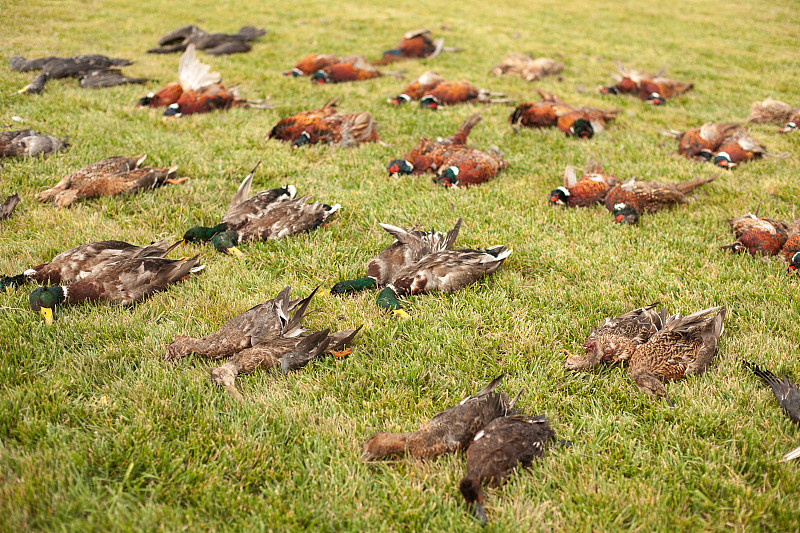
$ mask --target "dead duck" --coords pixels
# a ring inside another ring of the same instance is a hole
[[[705,309],[682,318],[677,315],[646,342],[637,346],[630,359],[630,367],[631,375],[640,391],[655,399],[663,398],[667,399],[667,392],[662,380],[677,380],[692,375],[703,373],[717,351],[719,339],[725,329],[723,323],[726,312],[726,306],[719,306]]]
[[[537,81],[545,77],[559,74],[563,71],[565,64],[550,58],[542,57],[535,59],[529,55],[517,53],[510,53],[506,58],[491,70],[491,74],[496,75],[506,75],[517,76],[527,81],[532,82]]]
[[[473,442],[468,445],[466,462],[467,474],[459,483],[459,489],[475,517],[485,526],[487,521],[483,504],[483,485],[494,487],[502,485],[513,472],[519,463],[525,468],[530,467],[534,459],[541,458],[555,437],[544,414],[533,418],[524,414],[496,418],[475,435]]]
[[[40,93],[48,80],[72,77],[81,79],[81,86],[85,88],[93,88],[134,83],[146,83],[148,78],[130,78],[125,76],[115,67],[132,65],[132,61],[121,58],[112,58],[100,55],[79,55],[62,58],[53,56],[31,60],[27,60],[18,55],[10,57],[9,62],[12,70],[23,71],[42,70],[41,74],[37,75],[32,82],[21,89],[18,93],[36,94]]]
[[[0,221],[11,217],[16,207],[20,201],[20,197],[16,194],[11,194],[13,195],[8,196],[5,201],[0,204]]]
[[[0,132],[0,157],[32,157],[41,156],[64,150],[68,147],[67,141],[29,129],[4,132]]]
[[[449,249],[429,254],[416,263],[399,270],[394,276],[392,280],[379,294],[377,304],[380,308],[400,315],[404,314],[399,298],[409,295],[420,294],[436,290],[440,291],[453,292],[476,282],[484,276],[494,274],[513,251],[499,244],[487,249]]]
[[[138,246],[121,241],[111,240],[88,243],[67,250],[56,255],[51,261],[34,266],[15,276],[0,276],[0,289],[13,286],[18,286],[32,282],[44,285],[67,285],[92,276],[95,272],[100,272],[110,264],[134,258],[151,257],[165,257],[176,245],[169,246],[167,238],[146,246]]]
[[[800,425],[800,389],[793,383],[789,379],[786,375],[782,375],[780,379],[769,370],[763,370],[758,366],[746,361],[742,361],[743,366],[748,369],[770,386],[775,397],[779,404],[794,423]],[[800,447],[789,452],[783,456],[781,462],[787,462],[800,456]]]
[[[241,401],[243,396],[235,388],[235,380],[238,375],[251,373],[259,369],[267,369],[280,366],[280,371],[285,375],[292,371],[305,367],[312,359],[326,352],[334,353],[338,358],[350,353],[349,349],[344,351],[342,350],[349,345],[360,330],[361,326],[357,329],[340,331],[332,333],[327,329],[307,335],[295,336],[278,335],[269,337],[254,346],[241,350],[222,365],[210,371],[211,380],[228,391],[235,398]]]
[[[596,328],[592,328],[583,346],[586,355],[581,357],[571,356],[565,361],[565,369],[579,371],[587,370],[599,363],[611,364],[629,360],[636,347],[647,341],[661,329],[670,318],[666,310],[654,310],[660,304],[657,302],[628,312],[613,318],[605,318]]]
[[[619,180],[612,174],[604,173],[602,165],[590,161],[579,180],[575,168],[572,164],[566,167],[563,177],[563,185],[550,192],[549,201],[552,205],[560,205],[570,207],[587,207],[603,202],[608,192],[615,186],[619,184]]]
[[[253,47],[248,43],[266,34],[266,30],[252,26],[242,26],[236,34],[214,33],[209,34],[195,25],[188,25],[167,33],[158,39],[159,46],[148,50],[147,53],[156,54],[164,54],[184,51],[190,44],[195,46],[198,50],[202,50],[211,55],[224,55],[248,52]]]
[[[58,207],[67,207],[79,199],[135,193],[144,190],[151,190],[167,184],[179,184],[186,181],[189,177],[177,177],[177,166],[169,167],[140,167],[147,155],[131,156],[113,156],[86,166],[67,175],[53,187],[37,194],[36,198],[41,202],[53,202]]]
[[[203,269],[198,256],[183,260],[172,260],[160,257],[137,257],[109,264],[90,275],[67,286],[54,286],[37,288],[29,295],[29,302],[32,310],[42,315],[46,325],[52,324],[54,307],[61,305],[73,305],[89,301],[105,301],[124,306],[134,305],[158,291],[163,290],[169,285]]]
[[[418,430],[410,433],[376,433],[365,443],[362,454],[363,460],[375,460],[396,454],[407,453],[416,458],[434,458],[444,454],[464,450],[469,446],[476,434],[495,418],[505,416],[513,407],[519,395],[511,401],[505,392],[493,392],[506,375],[502,374],[475,394],[466,398],[456,405],[438,413]]]
[[[267,300],[228,320],[215,332],[201,338],[180,336],[167,346],[165,360],[175,362],[190,354],[196,354],[207,359],[218,359],[236,354],[240,351],[253,346],[269,338],[279,335],[289,338],[301,335],[305,330],[301,327],[300,322],[311,300],[316,293],[316,289],[305,299],[290,300],[291,287],[287,286],[275,297]]]
[[[398,272],[407,266],[415,264],[422,258],[431,253],[449,249],[454,245],[463,220],[459,218],[453,229],[444,234],[433,230],[427,232],[414,228],[407,230],[387,224],[380,224],[383,229],[395,239],[391,244],[381,251],[378,256],[367,263],[367,276],[363,278],[338,282],[331,289],[331,294],[342,294],[384,286],[391,281]]]

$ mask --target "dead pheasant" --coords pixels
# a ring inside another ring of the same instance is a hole
[[[409,102],[413,100],[419,100],[424,96],[445,80],[438,73],[431,71],[426,71],[410,84],[399,94],[393,98],[389,99],[388,102],[395,105],[401,105]]]
[[[759,255],[774,256],[780,253],[788,237],[788,224],[783,221],[756,216],[757,214],[748,213],[739,217],[728,219],[727,222],[733,231],[736,241],[730,245],[720,247],[735,253],[747,252],[754,256]]]
[[[497,103],[508,102],[508,99],[503,99],[504,93],[493,93],[486,89],[482,89],[473,85],[467,81],[464,80],[460,81],[443,81],[439,83],[422,97],[420,101],[420,106],[429,109],[434,110],[441,106],[447,106],[470,102],[491,103]]]
[[[689,203],[685,196],[695,189],[716,179],[718,175],[712,175],[704,178],[698,178],[675,184],[665,184],[653,181],[648,182],[638,181],[634,178],[622,184],[617,185],[608,192],[605,199],[606,208],[615,216],[615,223],[637,224],[640,213],[654,213],[662,208],[678,204]]]
[[[426,138],[420,138],[416,146],[404,155],[403,159],[397,159],[390,161],[387,167],[390,175],[397,174],[419,174],[437,171],[449,157],[458,151],[466,149],[465,145],[472,128],[482,120],[479,112],[471,115],[461,123],[454,135],[432,141]]]
[[[293,142],[299,138],[302,133],[312,127],[323,118],[331,116],[337,113],[338,97],[327,101],[321,108],[306,111],[281,119],[270,131],[267,135],[267,139],[275,139],[288,142]]]
[[[601,165],[596,163],[589,163],[580,179],[577,178],[576,169],[571,165],[566,167],[563,178],[563,186],[557,188],[550,192],[549,201],[554,205],[561,205],[569,207],[586,207],[603,202],[610,189],[619,184],[619,180],[613,175],[604,173]]]
[[[395,48],[384,52],[382,59],[373,63],[375,65],[386,65],[404,59],[435,58],[444,48],[444,38],[433,39],[430,31],[426,29],[419,29],[406,32],[403,36],[401,40]],[[450,48],[449,51],[453,51],[458,50]]]

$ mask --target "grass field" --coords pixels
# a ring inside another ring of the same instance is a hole
[[[596,159],[617,176],[678,182],[715,169],[678,157],[675,141],[659,134],[662,128],[686,129],[710,121],[744,120],[751,102],[771,96],[800,106],[797,6],[792,0],[727,2],[725,12],[706,2],[490,2],[448,7],[448,3],[400,0],[382,8],[356,2],[255,2],[58,1],[39,4],[9,0],[0,23],[0,122],[4,129],[33,128],[70,139],[70,151],[42,159],[3,161],[0,195],[18,192],[24,200],[11,220],[0,223],[0,273],[16,274],[78,244],[109,238],[141,244],[219,220],[242,177],[260,160],[254,190],[294,183],[300,193],[343,206],[334,225],[281,241],[246,245],[242,261],[200,246],[188,246],[177,255],[201,254],[206,271],[130,310],[101,305],[63,309],[50,329],[28,307],[29,286],[0,295],[0,531],[218,530],[275,531],[456,531],[480,529],[466,513],[457,484],[464,472],[463,455],[365,465],[359,459],[362,443],[377,430],[410,431],[505,371],[504,391],[526,390],[519,405],[530,414],[547,413],[558,436],[575,442],[571,449],[554,452],[486,497],[490,531],[800,531],[800,462],[777,463],[782,454],[800,444],[800,430],[782,414],[769,390],[739,366],[743,357],[800,380],[800,285],[785,276],[785,263],[724,255],[717,247],[732,241],[725,219],[761,207],[761,215],[792,219],[799,213],[800,134],[779,136],[775,125],[755,125],[750,130],[772,152],[790,152],[793,157],[747,163],[698,190],[691,205],[644,217],[639,227],[618,227],[603,207],[571,211],[549,207],[545,195],[560,183],[564,166]],[[174,367],[163,362],[165,347],[175,336],[212,333],[220,323],[291,285],[295,295],[363,275],[364,263],[390,241],[377,223],[450,227],[460,215],[465,220],[458,243],[465,246],[507,245],[515,250],[497,275],[455,294],[411,298],[408,321],[387,317],[374,306],[375,292],[342,298],[320,291],[309,327],[364,327],[348,360],[324,358],[285,378],[273,371],[240,377],[241,406],[208,379],[209,362],[190,356]],[[683,314],[723,303],[729,310],[719,353],[706,374],[668,386],[675,410],[641,395],[622,366],[575,375],[564,372],[562,347],[575,353],[598,320],[654,301]],[[248,98],[271,98],[278,108],[268,111],[242,109],[165,121],[159,111],[134,109],[136,99],[176,78],[178,55],[145,55],[161,34],[190,22],[212,31],[234,31],[246,23],[269,29],[248,54],[202,58]],[[587,142],[566,138],[556,130],[511,132],[508,106],[462,106],[427,112],[414,105],[393,109],[384,102],[427,68],[529,101],[539,86],[571,102],[624,110],[610,130]],[[475,110],[484,113],[470,140],[479,147],[500,146],[512,164],[496,180],[469,190],[441,190],[427,177],[388,178],[384,166],[424,136],[448,135]],[[464,51],[427,61],[398,63],[407,80],[388,77],[358,84],[312,87],[308,80],[279,75],[308,52],[363,53],[375,60],[410,28],[427,27]],[[149,164],[178,165],[189,182],[142,195],[83,201],[60,211],[33,198],[74,169],[109,155],[147,153]],[[301,151],[263,138],[279,117],[317,106],[336,95],[343,111],[367,110],[376,115],[386,147],[374,144],[346,151],[318,145]],[[148,85],[87,91],[74,80],[52,80],[39,97],[15,94],[33,75],[9,70],[7,58],[100,53],[137,60],[124,72],[154,78]],[[656,109],[636,99],[601,97],[594,88],[609,83],[615,60],[645,70],[667,65],[667,75],[696,82],[696,91]],[[511,50],[564,60],[563,83],[551,77],[534,85],[517,78],[493,78],[487,72]]]

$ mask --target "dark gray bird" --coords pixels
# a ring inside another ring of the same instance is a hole
[[[6,200],[0,205],[0,220],[8,218],[11,216],[17,204],[19,203],[20,199],[16,193],[12,195],[8,196]]]
[[[23,71],[42,70],[42,73],[36,76],[33,81],[18,92],[22,93],[39,94],[48,80],[70,77],[81,79],[81,86],[85,88],[105,87],[130,83],[145,83],[148,78],[129,78],[123,75],[119,70],[111,68],[133,64],[130,60],[122,58],[112,58],[101,55],[79,55],[62,58],[53,56],[31,60],[27,60],[17,54],[10,58],[9,63],[12,70]]]
[[[209,34],[195,25],[188,25],[172,31],[161,37],[157,43],[161,46],[148,50],[148,53],[164,54],[184,51],[191,43],[199,50],[203,50],[210,55],[222,55],[247,52],[252,48],[248,42],[266,34],[266,30],[249,26],[244,26],[235,34],[213,33]]]
[[[779,404],[786,412],[791,420],[800,426],[800,389],[793,383],[789,379],[786,375],[782,375],[780,379],[770,371],[761,369],[759,366],[746,361],[742,361],[743,366],[748,369],[770,386]],[[786,462],[795,458],[800,457],[800,446],[785,455],[781,461]]]

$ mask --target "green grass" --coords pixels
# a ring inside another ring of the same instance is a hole
[[[63,309],[51,329],[27,308],[28,286],[0,296],[0,530],[464,531],[480,528],[465,512],[457,484],[464,471],[463,455],[369,465],[359,462],[361,445],[375,430],[411,430],[504,371],[506,391],[526,390],[519,405],[530,414],[547,413],[558,436],[575,442],[567,451],[555,451],[487,496],[489,531],[672,531],[681,530],[790,531],[800,529],[800,463],[778,464],[779,456],[800,444],[800,431],[781,413],[768,389],[739,367],[743,357],[800,380],[800,287],[785,277],[785,263],[724,255],[717,248],[732,241],[724,219],[761,206],[761,213],[786,219],[797,215],[800,134],[778,136],[775,125],[753,125],[752,134],[774,152],[790,152],[793,157],[747,163],[697,191],[695,203],[642,218],[640,227],[617,227],[603,207],[568,211],[547,206],[546,194],[560,183],[564,166],[596,159],[618,176],[677,182],[714,170],[678,157],[675,141],[658,134],[666,125],[681,130],[709,121],[743,120],[751,102],[769,96],[799,105],[797,38],[800,13],[793,2],[729,1],[723,11],[706,2],[495,2],[454,7],[426,0],[373,7],[357,3],[242,1],[233,6],[217,2],[50,2],[40,5],[10,0],[0,23],[0,122],[5,128],[30,127],[70,139],[70,151],[46,158],[2,162],[0,195],[19,192],[24,201],[0,229],[0,273],[15,274],[77,244],[111,238],[144,243],[219,220],[242,177],[261,159],[254,189],[290,184],[322,201],[344,205],[334,225],[278,242],[247,245],[244,261],[216,254],[210,247],[190,246],[179,254],[201,253],[206,270],[131,310],[102,305]],[[297,295],[363,274],[363,264],[390,241],[377,222],[449,228],[460,215],[466,219],[458,243],[465,246],[509,245],[515,251],[497,275],[455,294],[412,298],[407,321],[391,319],[374,306],[375,293],[342,298],[320,293],[309,327],[364,327],[348,360],[321,359],[287,378],[265,371],[237,380],[247,402],[240,406],[208,379],[209,362],[191,357],[172,367],[162,362],[165,346],[177,335],[201,335],[289,284]],[[508,107],[461,106],[428,113],[411,104],[397,110],[384,103],[406,83],[389,77],[359,84],[312,87],[308,81],[279,75],[308,52],[363,53],[374,58],[415,27],[427,27],[464,51],[427,61],[398,63],[409,80],[429,68],[523,100],[534,99],[537,86],[572,102],[623,109],[612,129],[586,143],[564,138],[557,130],[511,132]],[[675,410],[641,395],[621,366],[573,376],[564,371],[562,348],[575,352],[599,319],[657,300],[682,315],[721,303],[730,308],[719,353],[706,374],[668,386]],[[238,110],[164,121],[158,112],[134,109],[137,98],[176,78],[178,56],[144,55],[162,33],[187,23],[222,32],[253,22],[270,30],[248,54],[217,58],[200,55],[248,98],[272,98],[276,110]],[[484,118],[470,140],[478,146],[498,145],[512,164],[492,182],[467,190],[442,190],[426,178],[387,178],[384,164],[407,150],[420,135],[450,135],[464,117],[480,109]],[[134,196],[82,201],[63,211],[35,202],[34,195],[77,167],[118,154],[148,153],[150,164],[178,164],[188,183]],[[375,144],[347,151],[321,146],[295,151],[263,137],[280,117],[319,105],[335,95],[344,111],[368,110],[376,116],[388,148]],[[10,71],[5,60],[14,53],[29,57],[97,52],[137,60],[125,73],[154,78],[150,84],[87,92],[73,80],[53,80],[39,97],[15,94],[33,75]],[[637,69],[668,67],[668,75],[696,82],[695,92],[655,109],[635,99],[601,97],[594,87],[609,83],[614,59]],[[487,74],[511,50],[565,60],[564,82],[549,78],[537,84]]]

